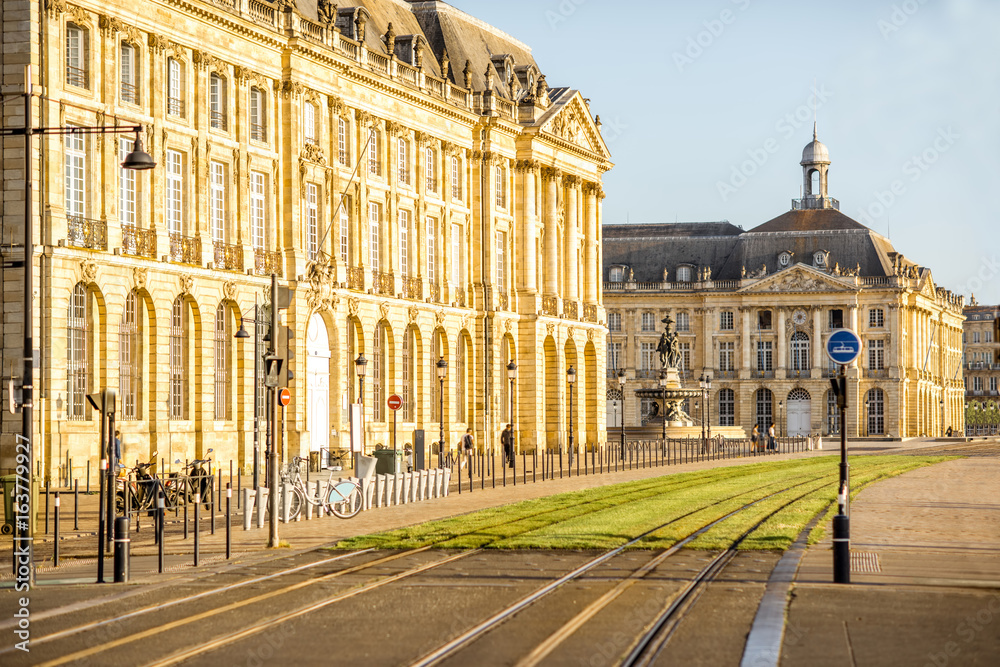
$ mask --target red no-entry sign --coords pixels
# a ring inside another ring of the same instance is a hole
[[[287,388],[282,388],[279,392],[279,401],[283,407],[287,407],[290,402],[291,398],[291,391]]]
[[[389,408],[395,411],[401,408],[403,404],[402,398],[398,394],[394,394],[389,396],[387,400],[387,404]]]

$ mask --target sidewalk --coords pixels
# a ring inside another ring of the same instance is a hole
[[[715,460],[569,477],[532,483],[513,485],[479,488],[478,481],[472,493],[466,488],[459,495],[453,486],[448,497],[410,504],[372,509],[349,520],[326,517],[278,525],[279,539],[290,547],[279,551],[266,549],[269,528],[242,530],[242,513],[237,512],[234,496],[232,522],[232,551],[234,559],[244,563],[328,544],[350,537],[408,526],[491,507],[583,489],[683,472],[771,461],[835,455],[838,450],[830,448],[834,444],[827,439],[822,450],[744,458]],[[61,564],[59,568],[52,567],[52,535],[42,535],[43,524],[40,520],[35,552],[38,581],[94,580],[96,573],[96,495],[87,497],[92,507],[89,520],[85,523],[81,514],[81,536],[74,539],[63,539],[60,544]],[[225,550],[225,518],[217,516],[216,535],[209,535],[209,519],[203,515],[199,543],[200,561],[197,570],[193,567],[193,524],[188,540],[181,539],[181,513],[176,519],[168,512],[165,545],[165,568],[177,574],[191,574],[223,566]],[[157,581],[157,548],[152,542],[152,520],[143,515],[140,533],[131,530],[131,582]],[[904,443],[857,442],[850,449],[858,454],[894,453],[941,445],[936,441],[914,440]],[[0,544],[0,585],[10,584],[10,542],[5,537]],[[72,501],[63,503],[62,526],[72,528]],[[110,581],[112,571],[109,556],[104,575]]]
[[[982,443],[982,454],[921,469],[870,486],[857,495],[851,507],[852,584],[832,585],[832,555],[829,528],[826,538],[807,551],[797,575],[788,614],[782,661],[785,665],[904,664],[944,666],[950,664],[994,664],[1000,652],[1000,444]]]

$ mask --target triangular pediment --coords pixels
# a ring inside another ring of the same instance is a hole
[[[835,277],[801,263],[763,278],[756,282],[739,290],[742,293],[771,293],[804,292],[855,291],[857,288],[852,277],[847,278]]]
[[[577,90],[564,101],[560,100],[550,108],[541,120],[541,131],[559,138],[610,160],[611,155],[602,137],[599,129],[592,117],[590,111],[581,94]]]
[[[930,270],[925,269],[926,273],[920,291],[921,295],[931,299],[937,298],[936,297],[937,288],[931,273]]]

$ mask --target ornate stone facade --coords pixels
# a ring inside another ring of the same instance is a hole
[[[548,89],[526,45],[444,3],[378,2],[378,13],[361,6],[259,1],[148,1],[141,13],[124,0],[57,1],[40,14],[36,2],[9,2],[3,37],[3,58],[24,58],[48,97],[34,100],[34,127],[140,125],[143,145],[159,165],[149,172],[124,172],[118,166],[135,136],[109,133],[35,137],[35,253],[36,433],[46,475],[59,480],[97,470],[97,421],[82,396],[106,388],[117,390],[125,459],[204,457],[245,467],[253,460],[255,339],[233,337],[241,327],[262,330],[270,273],[293,292],[284,320],[295,331],[292,400],[284,415],[284,455],[343,448],[347,442],[347,404],[359,400],[353,361],[362,351],[369,360],[365,389],[368,447],[389,442],[392,417],[384,402],[394,392],[407,400],[399,420],[400,447],[420,428],[436,441],[441,419],[452,448],[468,425],[480,444],[493,448],[507,420],[516,421],[519,447],[559,446],[565,437],[568,392],[564,372],[573,365],[582,381],[573,415],[578,442],[599,444],[605,437],[604,413],[594,399],[605,362],[605,319],[600,290],[601,178],[611,166],[609,153],[579,91],[565,87]],[[5,284],[16,286],[22,170],[14,158],[4,163]],[[20,357],[17,304],[4,304],[4,374]],[[1,468],[10,468],[18,422],[5,421]],[[435,364],[442,355],[449,364],[441,418]],[[5,91],[24,84],[16,67],[3,67]],[[24,125],[18,105],[3,106],[5,126]],[[505,366],[513,359],[519,368],[512,396]],[[6,138],[5,156],[16,158],[21,139]]]

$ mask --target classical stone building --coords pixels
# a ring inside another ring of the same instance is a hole
[[[793,201],[791,210],[746,232],[728,222],[604,225],[604,291],[610,334],[608,365],[608,424],[618,424],[622,408],[614,371],[625,368],[624,415],[626,427],[641,424],[650,407],[635,398],[634,389],[656,387],[658,366],[654,358],[660,320],[669,313],[679,329],[684,376],[696,388],[704,375],[713,378],[709,405],[712,423],[763,428],[773,420],[782,434],[832,434],[840,430],[829,378],[836,374],[823,349],[830,331],[844,326],[857,332],[864,342],[861,357],[847,369],[849,404],[847,429],[850,436],[908,437],[922,434],[935,435],[963,425],[962,350],[963,298],[935,285],[930,269],[916,264],[895,251],[889,240],[839,212],[839,203],[827,194],[829,156],[826,147],[815,138],[803,151],[804,198]]]
[[[964,351],[965,397],[969,404],[990,402],[1000,403],[1000,334],[1000,306],[985,306],[976,304],[973,298],[973,303],[964,308],[965,319],[963,335]],[[978,405],[972,409],[981,409]]]
[[[105,388],[116,390],[125,459],[204,457],[247,467],[252,458],[255,412],[263,416],[261,377],[254,381],[255,340],[234,337],[242,325],[261,336],[272,271],[294,292],[283,319],[295,331],[292,394],[282,425],[285,455],[346,446],[348,404],[359,400],[354,360],[362,352],[368,360],[364,396],[368,447],[388,442],[393,419],[385,399],[395,392],[405,399],[397,418],[401,447],[420,428],[435,442],[442,421],[451,447],[470,426],[481,444],[492,445],[508,419],[517,422],[520,447],[556,446],[568,429],[567,368],[578,370],[574,423],[578,442],[599,443],[606,429],[599,395],[607,342],[600,288],[601,179],[611,159],[587,100],[575,88],[550,86],[527,45],[444,3],[391,0],[148,0],[8,0],[1,5],[3,93],[23,92],[23,64],[30,64],[35,87],[31,114],[34,127],[141,125],[143,146],[158,164],[148,172],[129,172],[118,166],[137,136],[106,133],[34,137],[34,308],[36,449],[48,475],[66,477],[97,469],[97,420],[84,395]],[[21,368],[24,195],[22,137],[7,137],[3,162],[4,336],[3,375],[19,377]],[[3,420],[3,468],[11,467],[19,417]],[[23,104],[3,105],[4,127],[24,127]],[[448,363],[442,397],[435,369],[440,359]],[[512,359],[519,370],[512,388],[505,368]]]

